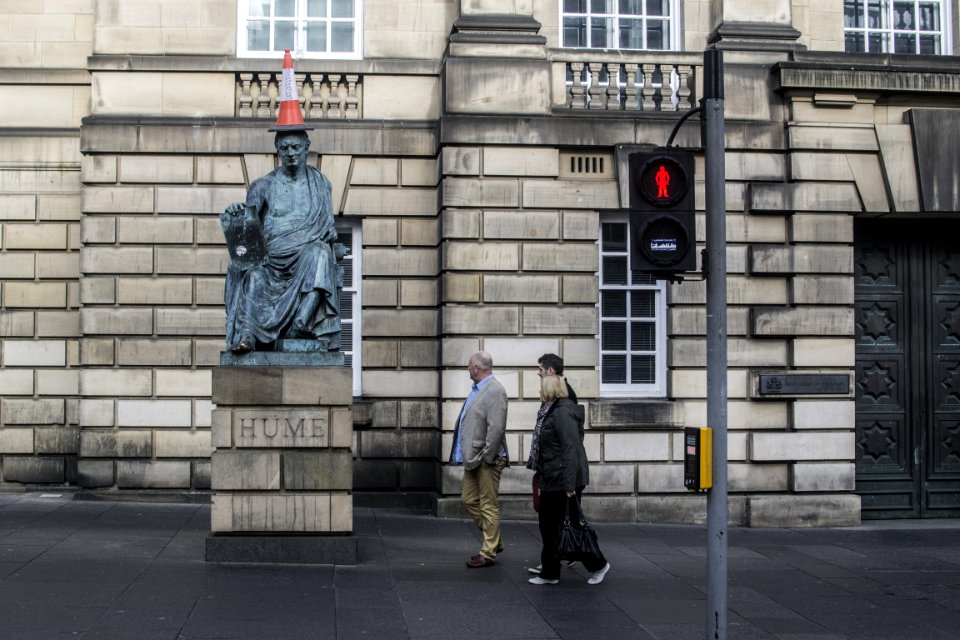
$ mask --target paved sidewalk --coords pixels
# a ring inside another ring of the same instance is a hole
[[[627,639],[702,640],[705,636],[705,528],[695,526],[599,524],[601,543],[613,567],[602,585],[587,586],[583,568],[566,569],[559,586],[529,586],[525,568],[538,563],[539,539],[535,522],[504,522],[505,551],[493,568],[468,570],[463,563],[478,550],[479,536],[472,523],[395,510],[356,510],[361,562],[355,566],[217,565],[203,562],[204,539],[209,529],[209,505],[77,501],[69,494],[0,494],[0,640],[82,640],[293,639],[568,639],[583,640]],[[729,639],[816,640],[956,640],[960,633],[960,520],[873,524],[855,529],[730,529]]]

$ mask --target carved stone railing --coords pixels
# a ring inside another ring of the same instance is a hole
[[[602,51],[584,51],[556,50],[552,54],[553,73],[562,74],[564,93],[554,96],[554,109],[621,111],[687,111],[696,101],[697,76],[702,66],[702,57],[694,54],[638,52],[634,54]],[[554,88],[562,85],[555,75]]]
[[[305,119],[344,119],[361,118],[363,113],[361,84],[362,76],[358,74],[336,73],[295,73],[300,105]],[[280,73],[268,72],[237,72],[235,112],[238,117],[273,119],[277,115]]]

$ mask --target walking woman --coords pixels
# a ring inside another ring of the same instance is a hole
[[[555,375],[544,375],[541,379],[541,402],[550,404],[541,426],[537,456],[537,466],[541,475],[539,525],[543,546],[541,553],[541,573],[528,580],[534,585],[558,584],[561,564],[558,554],[560,528],[563,522],[568,499],[577,496],[570,503],[570,518],[579,520],[579,496],[589,481],[589,470],[585,451],[582,444],[584,416],[584,408],[568,398],[567,386],[563,378]],[[584,566],[590,573],[588,584],[600,584],[611,565],[602,556],[584,561]]]

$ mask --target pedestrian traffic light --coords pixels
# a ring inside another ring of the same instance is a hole
[[[632,270],[669,277],[674,273],[696,270],[695,200],[694,195],[694,163],[692,152],[671,148],[662,148],[647,152],[632,153],[629,157],[629,201],[632,238],[631,243]]]

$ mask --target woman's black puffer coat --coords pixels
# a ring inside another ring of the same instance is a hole
[[[540,487],[542,492],[555,491],[574,491],[589,484],[589,470],[585,451],[582,444],[584,419],[584,407],[570,400],[564,398],[558,399],[544,418],[542,425],[539,443],[540,470],[541,474]]]

